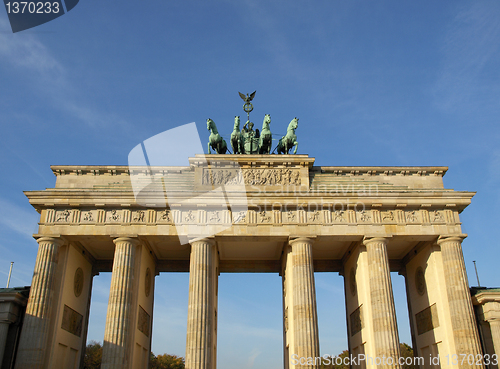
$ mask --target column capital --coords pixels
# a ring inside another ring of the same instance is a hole
[[[207,243],[213,246],[216,244],[214,237],[204,237],[202,238],[194,238],[190,240],[189,241],[189,242],[191,245],[199,243]]]
[[[314,236],[310,236],[312,237],[300,237],[294,238],[290,237],[289,240],[289,245],[292,245],[296,243],[306,243],[312,245],[314,242],[316,237]]]
[[[485,321],[491,324],[494,323],[492,324],[500,325],[500,317],[498,316],[491,317],[493,316],[487,317],[485,315]]]
[[[62,246],[60,245],[64,244],[64,240],[61,238],[57,236],[41,236],[41,237],[36,239],[37,243],[39,244],[42,242],[48,242],[57,244],[57,246]]]
[[[468,236],[465,234],[460,234],[458,235],[443,235],[439,236],[438,241],[437,239],[437,244],[440,245],[443,243],[448,242],[455,242],[462,243],[463,239],[464,239]]]
[[[363,243],[365,246],[372,243],[382,243],[386,246],[388,242],[388,238],[382,237],[369,237],[365,236],[363,240]]]
[[[113,243],[116,245],[118,243],[128,242],[133,244],[136,245],[140,244],[140,240],[137,238],[135,237],[125,236],[123,237],[118,237],[113,239]]]

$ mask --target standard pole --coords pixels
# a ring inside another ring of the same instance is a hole
[[[6,288],[10,288],[9,287],[11,276],[12,270],[14,262],[11,262],[9,273],[8,277],[7,284]]]
[[[476,265],[476,261],[473,261],[475,269],[476,276],[478,285],[478,287],[482,287],[480,285],[478,274],[478,273]]]

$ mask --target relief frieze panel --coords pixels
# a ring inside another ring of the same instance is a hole
[[[145,222],[146,212],[143,210],[137,210],[139,211],[134,211],[132,214],[132,222],[137,223],[143,223]]]
[[[85,210],[87,211],[82,211],[80,221],[82,223],[95,223],[96,219],[96,211],[90,210]]]
[[[332,219],[334,223],[345,223],[346,221],[346,212],[343,210],[336,210],[332,212]]]
[[[122,220],[122,212],[124,211],[113,209],[115,210],[110,210],[106,212],[106,222],[109,223],[120,223]]]
[[[364,210],[327,208],[323,207],[301,208],[256,208],[256,210],[243,211],[217,210],[200,208],[196,209],[127,209],[48,209],[45,213],[45,223],[57,225],[72,224],[138,224],[158,225],[191,224],[269,224],[280,225],[287,224],[291,225],[295,224],[304,225],[313,224],[326,226],[339,225],[375,225],[382,224],[421,225],[437,225],[454,224],[460,221],[452,210],[438,210],[362,209]]]
[[[301,185],[300,171],[298,169],[280,168],[274,168],[256,169],[252,168],[232,169],[207,169],[203,169],[202,180],[202,185],[223,185],[227,186],[236,185],[259,185],[263,186],[276,185]]]
[[[173,219],[172,212],[169,210],[161,210],[157,212],[157,223],[164,223],[171,224],[173,223]]]
[[[442,211],[435,210],[435,211],[430,212],[430,219],[432,223],[445,223],[445,219],[444,215]]]
[[[55,222],[69,223],[70,222],[72,213],[71,210],[67,209],[63,210],[60,210],[56,211],[55,218]]]
[[[259,223],[271,223],[272,221],[272,211],[268,211],[264,210],[259,212]]]
[[[232,212],[232,223],[235,224],[243,224],[247,223],[247,212],[245,211],[239,211],[235,212]]]
[[[381,217],[382,215],[382,222],[385,223],[394,223],[395,221],[395,212],[391,210],[386,211],[382,212]]]
[[[356,218],[358,221],[359,222],[363,223],[367,223],[372,221],[372,217],[371,212],[370,210],[362,210],[356,212]]]
[[[406,222],[409,223],[418,223],[420,220],[419,213],[420,212],[416,210],[412,210],[410,211],[406,211]]]
[[[318,224],[323,223],[324,220],[322,214],[323,212],[320,210],[316,210],[314,211],[309,211],[308,214],[308,221],[309,223]]]

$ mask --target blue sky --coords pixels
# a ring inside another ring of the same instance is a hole
[[[36,231],[37,215],[21,191],[52,187],[56,180],[48,166],[56,164],[93,164],[126,165],[129,151],[147,138],[180,125],[196,121],[203,145],[208,139],[205,122],[212,117],[223,134],[230,135],[234,115],[244,115],[237,92],[257,92],[251,119],[260,127],[264,114],[271,114],[273,134],[283,134],[292,117],[299,116],[299,153],[316,157],[316,165],[449,165],[444,181],[447,188],[478,192],[461,216],[464,231],[470,235],[462,244],[470,283],[476,285],[472,260],[477,260],[482,285],[500,286],[498,267],[498,217],[500,173],[500,67],[500,1],[379,1],[335,0],[310,2],[298,1],[94,1],[82,0],[71,12],[51,22],[13,35],[5,13],[0,12],[0,169],[0,285],[5,285],[11,260],[15,262],[11,285],[30,285],[37,245],[30,235]],[[280,278],[276,275],[225,275],[220,275],[218,368],[282,368]],[[188,274],[163,274],[157,277],[153,334],[153,352],[184,355]],[[337,354],[347,347],[342,277],[335,273],[316,274],[322,353]],[[95,278],[89,338],[102,341],[110,275],[104,273]],[[402,276],[393,275],[401,340],[410,343],[407,313]]]

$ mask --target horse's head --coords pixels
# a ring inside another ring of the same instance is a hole
[[[299,119],[295,117],[290,123],[288,127],[288,129],[297,129],[298,127],[298,121]]]
[[[235,116],[234,123],[234,128],[239,130],[240,124],[240,116]]]
[[[209,117],[207,120],[207,130],[211,130],[211,128],[214,122]]]
[[[264,124],[270,124],[271,122],[271,118],[269,114],[266,114],[264,118]]]

